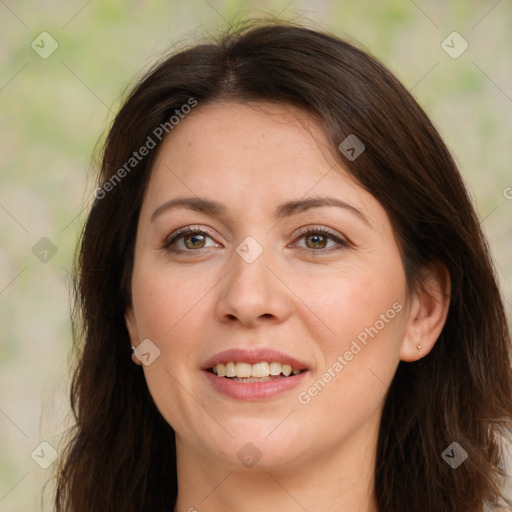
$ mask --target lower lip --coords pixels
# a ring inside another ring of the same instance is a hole
[[[287,377],[278,378],[263,382],[244,383],[218,376],[208,371],[204,371],[206,377],[216,391],[233,399],[251,401],[264,400],[278,395],[297,386],[305,377],[307,370],[298,374]]]

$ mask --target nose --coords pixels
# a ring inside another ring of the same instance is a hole
[[[254,327],[261,323],[281,323],[289,317],[291,309],[291,292],[284,283],[283,276],[279,276],[278,267],[270,256],[270,249],[265,249],[255,260],[245,259],[236,252],[233,256],[232,268],[227,274],[226,278],[221,281],[222,286],[216,308],[218,317],[224,322],[238,322],[247,327]]]

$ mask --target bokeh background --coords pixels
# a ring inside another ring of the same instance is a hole
[[[373,1],[313,0],[253,1],[229,0],[145,1],[46,1],[0,0],[0,140],[1,154],[0,223],[0,385],[0,511],[51,511],[55,462],[46,469],[40,466],[51,463],[52,447],[58,458],[63,433],[71,424],[68,401],[72,340],[69,310],[70,274],[76,241],[95,187],[95,169],[92,153],[119,106],[124,92],[150,65],[172,47],[180,47],[227,27],[231,21],[252,17],[276,17],[307,22],[310,26],[330,31],[362,45],[382,61],[403,81],[434,121],[460,167],[488,237],[505,298],[508,315],[512,317],[512,154],[511,133],[512,105],[512,3],[508,0],[383,0]]]

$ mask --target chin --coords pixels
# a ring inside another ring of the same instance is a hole
[[[203,441],[208,446],[207,450],[213,454],[217,460],[222,461],[233,469],[250,469],[257,468],[261,470],[280,469],[292,468],[297,458],[304,455],[305,444],[304,436],[295,436],[288,429],[278,434],[278,429],[272,432],[278,422],[274,422],[273,428],[268,428],[268,422],[263,422],[261,428],[254,428],[253,424],[251,428],[230,428],[226,423],[226,427],[233,437],[222,436],[218,443],[212,444],[212,438]]]

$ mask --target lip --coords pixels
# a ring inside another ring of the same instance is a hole
[[[309,371],[304,371],[298,374],[287,377],[276,378],[265,382],[261,382],[247,383],[235,381],[222,377],[220,377],[206,370],[202,370],[205,376],[216,391],[232,399],[250,401],[259,401],[268,399],[276,396],[299,385]]]
[[[263,362],[278,362],[289,365],[294,369],[309,370],[305,363],[277,350],[268,348],[262,348],[254,350],[234,349],[226,350],[215,355],[206,361],[200,369],[207,370],[220,363],[235,362],[244,362],[252,364]]]

